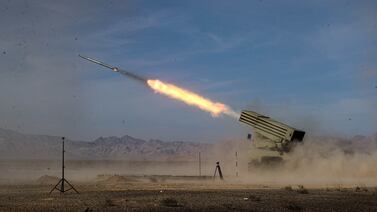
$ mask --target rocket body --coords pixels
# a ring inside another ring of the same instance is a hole
[[[81,55],[78,56],[84,59],[102,66],[112,70],[112,71],[117,72],[121,74],[131,78],[132,79],[139,81],[143,83],[147,83],[147,79],[146,79],[143,77],[128,71],[117,68],[119,67],[112,66],[103,62],[87,57],[85,57]]]

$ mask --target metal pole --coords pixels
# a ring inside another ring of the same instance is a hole
[[[238,177],[238,155],[237,150],[235,153],[236,161],[235,165],[236,167],[236,177]]]
[[[219,173],[219,175],[221,180],[223,180],[223,177],[220,165],[219,166],[219,162],[217,162],[216,170],[217,169]]]
[[[62,137],[62,177],[59,181],[49,193],[51,194],[53,190],[56,190],[60,191],[61,194],[72,189],[73,190],[77,193],[79,193],[73,186],[73,185],[68,182],[65,178],[65,172],[64,174],[65,168],[65,154],[64,143],[65,137]],[[66,190],[65,191],[64,184],[67,183],[70,188],[69,188]],[[58,185],[61,184],[60,186]]]
[[[64,172],[65,167],[64,160],[65,149],[64,148],[64,143],[65,137],[62,137],[62,176],[61,191],[65,192],[64,191],[64,183],[65,179]]]
[[[199,152],[199,176],[201,176],[201,152]]]
[[[62,143],[62,178],[64,179],[65,178],[64,174],[65,164],[65,157],[64,159],[65,152],[64,143],[65,137],[62,137],[63,142]]]

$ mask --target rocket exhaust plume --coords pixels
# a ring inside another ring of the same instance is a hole
[[[169,97],[174,99],[179,100],[189,105],[195,106],[205,111],[210,112],[212,116],[217,117],[222,114],[224,114],[236,118],[240,116],[235,112],[228,106],[222,103],[212,101],[192,92],[179,87],[172,84],[165,83],[159,80],[147,80],[147,83],[155,92],[163,94]]]
[[[217,117],[222,114],[224,114],[234,118],[238,119],[240,115],[234,111],[228,106],[222,103],[214,102],[195,93],[184,89],[172,84],[166,83],[156,79],[154,80],[150,79],[146,79],[133,73],[112,66],[97,60],[80,55],[78,56],[82,58],[102,66],[110,69],[115,72],[118,72],[124,75],[140,82],[144,83],[157,93],[163,94],[169,97],[183,102],[189,105],[194,106],[202,110],[211,113],[212,117]]]

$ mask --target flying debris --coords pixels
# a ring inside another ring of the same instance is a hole
[[[102,62],[88,57],[83,56],[79,54],[79,58],[80,57],[89,61],[97,64],[110,69],[115,72],[118,72],[126,76],[141,82],[146,83],[147,83],[147,80],[144,78],[131,72],[120,69],[118,67],[112,66],[108,64]]]

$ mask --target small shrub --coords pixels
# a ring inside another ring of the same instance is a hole
[[[365,187],[361,187],[357,186],[355,189],[356,192],[368,192],[368,189]]]
[[[236,208],[230,203],[223,203],[222,206],[226,208],[228,210],[233,210]]]
[[[309,193],[307,189],[305,189],[303,185],[298,185],[298,187],[297,192],[301,194],[308,194]]]
[[[292,186],[288,186],[284,187],[285,190],[289,191],[293,191]]]
[[[155,183],[159,182],[158,181],[157,178],[153,177],[151,177],[149,178],[150,182]]]
[[[168,207],[180,207],[180,204],[179,206],[178,201],[172,198],[166,198],[160,201],[160,205]]]
[[[115,206],[114,202],[110,199],[106,199],[105,202],[105,206],[110,207]]]
[[[294,211],[299,211],[303,210],[302,207],[301,207],[296,204],[292,202],[290,203],[285,207],[289,210]]]
[[[253,201],[257,201],[257,202],[261,201],[261,198],[259,196],[251,195],[249,196],[249,200]]]

